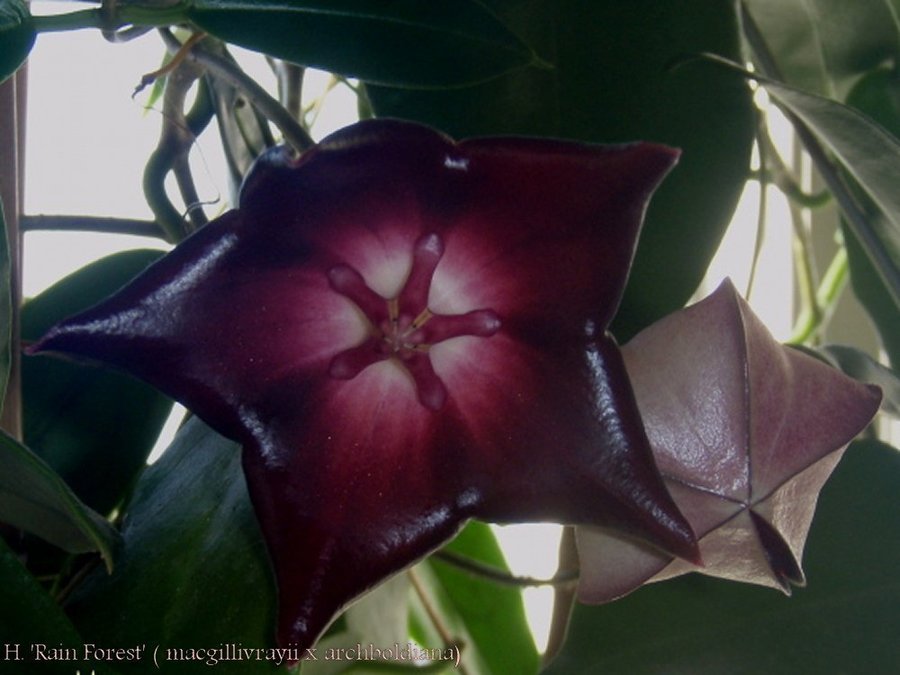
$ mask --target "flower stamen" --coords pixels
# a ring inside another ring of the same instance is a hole
[[[411,325],[411,329],[416,330],[423,326],[428,320],[432,318],[433,314],[427,307],[412,321]]]

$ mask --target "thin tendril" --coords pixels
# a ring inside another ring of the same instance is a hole
[[[567,570],[557,573],[553,578],[543,579],[513,575],[505,571],[450,551],[439,551],[433,556],[441,561],[454,566],[473,575],[481,577],[493,582],[515,587],[554,586],[572,586],[577,583],[579,572],[575,570]]]
[[[188,58],[206,68],[213,76],[221,79],[242,92],[258,110],[276,125],[282,133],[285,140],[299,152],[311,148],[315,143],[306,131],[280,103],[232,62],[208,51],[201,45],[196,45],[190,51]],[[159,30],[170,51],[178,51],[183,45],[169,30],[163,28]]]

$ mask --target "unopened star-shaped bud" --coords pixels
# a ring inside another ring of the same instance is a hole
[[[791,584],[804,584],[800,559],[819,493],[850,440],[866,426],[879,408],[879,389],[858,382],[805,354],[778,344],[727,280],[709,297],[648,327],[622,349],[658,466],[673,497],[699,537],[703,567],[696,566],[640,544],[594,528],[577,528],[577,541],[581,570],[578,592],[580,601],[596,604],[616,599],[651,581],[657,581],[693,571],[719,577],[777,588],[789,593]]]
[[[53,328],[31,351],[61,352],[101,360],[137,374],[189,407],[218,431],[244,444],[243,464],[255,510],[273,560],[279,591],[279,641],[309,647],[343,607],[385,578],[422,558],[453,536],[469,517],[498,522],[553,521],[609,527],[678,555],[696,559],[695,537],[668,494],[656,468],[617,346],[605,330],[619,303],[648,199],[678,157],[671,149],[644,143],[608,147],[525,139],[481,139],[456,143],[426,127],[376,119],[340,131],[296,159],[277,149],[263,156],[244,182],[239,207],[200,230],[111,299]]]

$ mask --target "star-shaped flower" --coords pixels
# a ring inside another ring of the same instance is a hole
[[[501,522],[549,520],[612,528],[681,556],[697,558],[693,534],[669,496],[656,469],[617,346],[605,331],[621,296],[647,200],[678,157],[674,150],[648,144],[607,147],[524,139],[482,139],[457,143],[423,126],[384,120],[359,123],[330,137],[297,159],[280,150],[263,156],[243,184],[240,206],[204,228],[106,302],[53,328],[32,351],[56,351],[96,359],[127,369],[180,400],[220,432],[244,443],[243,462],[250,493],[273,560],[280,596],[279,640],[309,646],[340,609],[381,580],[418,560],[450,538],[469,517]]]
[[[858,382],[807,355],[777,343],[732,286],[726,281],[711,297],[650,326],[622,348],[626,364],[659,468],[672,494],[700,539],[702,568],[609,533],[583,527],[577,531],[581,572],[578,593],[583,602],[602,603],[619,597],[650,581],[657,581],[692,571],[777,588],[789,593],[791,584],[804,584],[800,561],[819,493],[850,440],[866,426],[877,411],[880,399],[879,389]]]

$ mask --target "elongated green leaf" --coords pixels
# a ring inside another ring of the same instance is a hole
[[[99,551],[108,567],[112,568],[112,557],[117,538],[116,532],[107,521],[84,505],[53,470],[32,452],[4,433],[0,432],[0,521],[30,532],[71,553]]]
[[[457,138],[497,134],[518,134],[554,136],[592,142],[623,142],[641,139],[671,144],[684,150],[679,166],[667,177],[651,204],[623,304],[612,330],[620,340],[627,340],[640,328],[683,305],[698,285],[723,233],[745,181],[753,132],[753,118],[747,86],[732,74],[701,64],[671,70],[670,62],[686,53],[713,52],[739,58],[740,48],[734,4],[717,0],[597,2],[530,0],[492,0],[487,4],[553,66],[553,70],[523,69],[481,86],[438,92],[368,87],[376,115],[414,119],[432,125]]]
[[[896,330],[900,322],[900,309],[892,296],[885,283],[845,219],[841,219],[841,227],[847,249],[852,288],[854,293],[864,306],[871,318],[881,338],[882,345],[894,367],[900,367],[900,331]]]
[[[854,2],[843,0],[742,0],[764,36],[784,80],[803,90],[843,100],[848,90],[862,73],[897,55],[900,44],[900,35],[889,0],[869,0]]]
[[[844,155],[841,159],[854,165],[846,168],[863,183],[863,191],[856,191],[863,207],[856,216],[846,206],[854,200],[844,195],[838,180],[827,175],[826,159],[818,151],[813,155],[848,218],[841,223],[847,247],[853,289],[873,319],[894,365],[900,358],[900,336],[895,329],[900,316],[900,274],[898,270],[896,213],[881,213],[876,203],[884,204],[885,187],[889,198],[891,187],[866,181],[858,175],[864,172],[877,179],[883,171],[891,171],[891,155],[896,166],[896,142],[877,148],[884,136],[896,138],[900,127],[900,94],[895,71],[881,62],[895,60],[900,47],[900,5],[894,0],[876,0],[860,3],[843,3],[836,0],[797,0],[779,3],[772,0],[742,0],[742,7],[746,8],[745,31],[765,74],[798,86],[799,108],[806,108],[812,131],[829,147],[841,146],[855,155]],[[868,120],[851,110],[842,110],[837,102],[805,95],[806,90],[840,99],[847,95],[847,103],[864,112],[888,131],[867,128]],[[882,199],[870,200],[873,188],[882,195]],[[884,162],[880,168],[873,164],[878,161]],[[867,154],[874,146],[876,154]]]
[[[441,615],[462,645],[462,661],[470,671],[485,675],[514,673],[524,675],[538,671],[538,656],[525,616],[520,590],[503,586],[472,575],[437,559],[432,559],[415,568],[425,583],[427,592],[440,608]],[[507,569],[503,555],[490,528],[482,523],[471,523],[447,547],[450,551],[479,561],[502,570]],[[412,622],[415,636],[427,646],[441,646],[441,639],[417,600],[413,605]]]
[[[831,151],[883,213],[885,218],[870,218],[866,232],[862,230],[859,223],[847,220],[855,235],[863,242],[866,251],[896,301],[900,302],[900,193],[897,189],[897,180],[900,175],[900,141],[882,127],[853,108],[830,99],[808,93],[781,83],[766,80],[763,84],[773,97],[807,126],[823,145]]]
[[[870,118],[851,107],[831,99],[805,92],[797,88],[781,83],[767,80],[764,84],[766,88],[777,100],[805,123],[828,148],[836,155],[893,222],[900,220],[900,197],[897,193],[895,180],[900,163],[900,140]],[[893,233],[892,243],[899,246],[900,234]]]
[[[99,367],[44,357],[28,357],[22,363],[25,442],[63,477],[81,499],[100,512],[107,512],[121,500],[142,468],[171,408],[171,401],[150,387],[129,377]],[[110,294],[162,254],[158,251],[136,250],[109,256],[76,272],[25,304],[22,313],[23,339],[35,340],[57,321],[91,305]]]
[[[576,607],[568,641],[559,657],[546,672],[553,675],[603,674],[608,675],[634,675],[672,673],[748,675],[752,674],[841,673],[865,674],[893,671],[900,660],[900,643],[896,638],[896,609],[900,603],[900,588],[895,577],[900,566],[900,504],[896,490],[900,474],[900,452],[876,442],[854,443],[823,491],[808,542],[805,564],[808,585],[788,599],[777,592],[694,575],[651,585],[605,607]]]
[[[393,0],[389,2],[373,2],[366,0],[269,0],[265,2],[248,3],[241,0],[193,0],[187,15],[199,27],[220,39],[303,65],[316,67],[367,81],[398,86],[429,87],[457,86],[485,80],[534,62],[534,54],[492,14],[475,0]]]
[[[11,334],[12,312],[11,274],[8,239],[2,201],[0,201],[0,409],[5,396],[11,362]]]
[[[123,550],[113,575],[95,574],[74,594],[68,612],[86,640],[112,645],[157,644],[163,647],[158,656],[165,673],[210,673],[206,660],[179,660],[186,652],[169,652],[165,649],[216,648],[224,643],[264,649],[274,646],[275,591],[265,550],[247,494],[240,462],[240,448],[234,443],[221,438],[194,417],[181,430],[166,454],[140,477],[123,530]],[[276,672],[276,665],[266,659],[220,661],[215,667],[215,673],[246,675]],[[118,665],[122,673],[147,673],[148,662]]]
[[[8,76],[15,72],[31,51],[36,35],[29,10],[24,0],[0,0],[0,82],[4,81]]]
[[[71,675],[78,668],[87,668],[86,673],[92,665],[98,675],[111,675],[112,671],[101,664],[88,664],[82,660],[84,643],[62,610],[26,569],[0,538],[0,586],[3,590],[3,602],[0,608],[0,635],[2,639],[0,646],[0,669],[6,675]],[[38,647],[74,649],[77,661],[38,661],[41,652]]]
[[[897,329],[900,324],[900,307],[864,249],[855,233],[846,220],[842,219],[841,225],[847,249],[853,290],[867,310],[879,332],[883,346],[894,368],[900,367],[900,333]],[[900,81],[894,68],[882,67],[872,71],[859,80],[848,96],[847,103],[865,113],[895,136],[900,135]],[[860,195],[868,213],[874,217],[882,217],[868,199]]]

